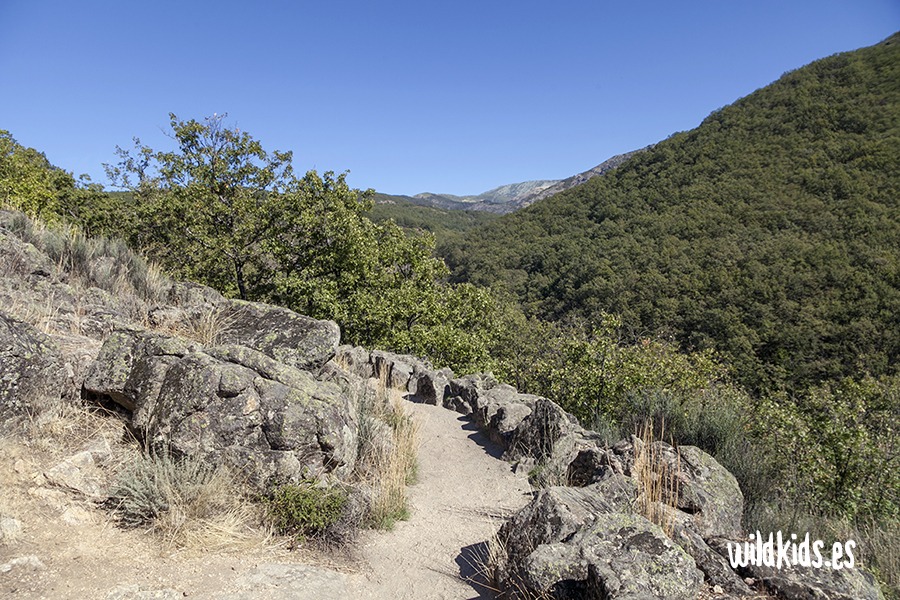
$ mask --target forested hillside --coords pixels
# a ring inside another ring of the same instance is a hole
[[[756,391],[795,390],[847,375],[895,373],[900,352],[900,38],[896,35],[876,46],[824,59],[785,75],[775,83],[713,113],[695,130],[676,134],[606,175],[471,232],[464,241],[444,253],[456,280],[503,287],[513,292],[531,314],[554,320],[577,316],[596,321],[603,312],[618,313],[628,328],[645,333],[673,334],[685,349],[716,349],[735,366],[742,381]]]

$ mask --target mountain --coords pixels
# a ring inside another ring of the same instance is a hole
[[[521,206],[521,200],[557,184],[559,180],[537,180],[504,185],[476,195],[466,196],[458,196],[449,194],[421,193],[411,197],[410,201],[417,204],[452,210],[474,210],[504,214],[511,212]]]
[[[538,180],[504,185],[476,195],[462,196],[426,192],[410,196],[379,195],[375,202],[403,201],[413,204],[451,210],[481,211],[499,214],[507,214],[528,206],[537,201],[581,184],[598,175],[604,175],[638,152],[641,152],[647,148],[615,156],[588,170],[562,180]]]
[[[900,33],[877,45],[825,58],[786,74],[777,81],[709,115],[696,129],[675,135],[625,160],[618,168],[468,232],[463,241],[443,250],[455,280],[502,287],[514,293],[531,313],[550,319],[581,318],[597,322],[607,311],[621,315],[627,328],[640,334],[673,336],[685,348],[714,350],[734,364],[740,381],[754,389],[797,389],[847,376],[897,373],[900,356],[900,160]]]

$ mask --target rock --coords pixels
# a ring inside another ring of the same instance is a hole
[[[635,481],[623,476],[617,476],[585,488],[555,487],[539,491],[532,502],[501,527],[498,537],[507,554],[497,570],[496,578],[502,589],[523,591],[528,594],[567,598],[600,597],[614,599],[695,599],[703,582],[703,575],[696,567],[692,558],[666,536],[660,528],[644,518],[631,512],[630,506],[636,496]]]
[[[114,332],[107,338],[90,368],[83,384],[83,389],[88,397],[104,397],[110,399],[132,413],[132,427],[136,430],[145,430],[149,424],[149,417],[153,410],[165,374],[172,365],[187,354],[197,350],[199,346],[182,339],[157,333],[131,330],[120,330]]]
[[[111,591],[105,596],[105,600],[179,600],[184,597],[182,593],[170,588],[152,590],[148,590],[137,584],[119,586]]]
[[[132,412],[131,427],[141,440],[183,455],[197,455],[215,463],[225,460],[247,473],[253,483],[263,488],[275,480],[292,481],[328,472],[342,475],[351,471],[356,459],[356,407],[337,383],[317,380],[312,374],[276,360],[263,353],[244,346],[224,345],[204,350],[182,339],[149,332],[117,331],[106,340],[84,384],[86,394],[110,398]]]
[[[10,235],[3,231],[8,225],[7,217],[11,217],[11,213],[7,211],[0,211],[4,214],[0,216],[0,260],[0,276],[30,279],[49,277],[55,270],[48,256],[39,250],[32,244],[25,241],[14,235]]]
[[[356,434],[355,411],[349,400],[334,383],[316,381],[310,373],[280,363],[259,352],[238,346],[227,346],[210,350],[210,354],[195,352],[180,359],[167,370],[151,415],[145,436],[155,444],[166,446],[180,454],[201,456],[211,461],[223,458],[245,472],[257,486],[264,488],[274,481],[293,481],[330,472],[339,476],[350,473],[356,460]]]
[[[363,347],[344,345],[337,348],[334,360],[343,368],[365,380],[374,376],[374,368],[371,359],[371,353]]]
[[[731,567],[727,559],[710,547],[702,537],[693,529],[690,516],[684,513],[679,513],[680,521],[675,523],[672,537],[694,560],[697,566],[704,574],[707,582],[713,585],[720,590],[717,594],[723,594],[726,589],[732,597],[750,596],[755,594]]]
[[[436,405],[442,405],[449,382],[455,376],[450,368],[444,368],[436,371],[427,369],[416,371],[410,381],[408,390],[413,396],[413,400],[427,404]]]
[[[13,543],[18,539],[22,532],[23,528],[21,521],[11,517],[0,517],[0,543],[7,544]]]
[[[82,525],[91,523],[95,521],[94,514],[90,511],[80,506],[69,506],[62,513],[61,518],[64,522],[70,525]]]
[[[341,600],[350,597],[347,587],[347,578],[344,574],[322,568],[304,565],[262,564],[254,569],[241,575],[234,581],[235,591],[218,596],[223,600]]]
[[[691,514],[694,527],[703,538],[736,536],[740,533],[743,508],[743,496],[735,477],[711,456],[695,446],[679,446],[677,464],[670,465],[672,469],[680,467],[677,508]]]
[[[505,384],[498,384],[489,389],[477,391],[469,403],[472,409],[472,418],[479,428],[483,430],[493,442],[508,450],[512,447],[512,441],[517,429],[532,412],[537,397],[518,393],[513,387]],[[518,458],[528,453],[508,453],[510,459]]]
[[[224,296],[214,289],[204,285],[192,282],[175,282],[169,289],[167,296],[167,300],[168,304],[179,307],[211,306],[215,306],[225,302]]]
[[[334,356],[340,340],[340,331],[338,325],[332,321],[322,321],[298,314],[288,309],[254,302],[231,300],[223,309],[222,318],[229,323],[219,336],[221,344],[238,344],[252,348],[286,365],[305,370],[318,370]]]
[[[91,452],[83,451],[64,460],[43,473],[48,482],[54,485],[78,492],[95,500],[103,500],[105,497],[98,473]]]
[[[35,555],[28,555],[26,556],[18,557],[6,563],[0,564],[0,573],[6,573],[12,571],[14,568],[19,569],[26,569],[34,571],[44,570],[46,567],[44,563]]]
[[[443,401],[444,407],[466,415],[472,415],[479,395],[499,384],[490,374],[472,374],[460,378],[452,379],[448,382],[448,388]]]
[[[670,474],[677,473],[677,497],[674,501],[675,507],[691,516],[692,527],[704,538],[737,536],[739,532],[743,507],[743,496],[734,476],[708,454],[693,446],[681,446],[677,449],[664,442],[653,442],[652,454],[660,464],[655,470],[664,470]],[[584,470],[574,469],[581,479],[602,477],[607,470],[614,472],[620,470],[628,475],[637,476],[633,472],[635,448],[639,451],[643,444],[639,437],[632,436],[615,444],[603,459],[598,457],[594,463],[598,470],[589,476]]]
[[[15,415],[36,414],[59,403],[64,393],[64,385],[66,381],[66,372],[61,356],[49,337],[28,324],[0,313],[0,419],[5,419]]]

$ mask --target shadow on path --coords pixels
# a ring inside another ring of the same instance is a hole
[[[460,416],[457,420],[462,423],[462,430],[473,432],[467,437],[480,447],[491,457],[501,460],[505,450],[499,445],[490,440],[488,436],[472,421],[470,417],[464,416]]]
[[[466,600],[491,600],[495,598],[494,588],[486,572],[486,565],[488,561],[489,551],[487,542],[480,542],[462,548],[456,559],[461,580],[465,582],[473,588],[477,595]]]

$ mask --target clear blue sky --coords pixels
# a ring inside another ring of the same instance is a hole
[[[135,135],[153,147],[165,147],[169,111],[190,119],[227,111],[230,122],[253,134],[267,149],[293,150],[297,170],[350,171],[350,185],[401,195],[427,191],[471,195],[511,181],[564,178],[614,156],[696,126],[708,113],[817,58],[878,43],[900,27],[900,0],[608,1],[457,0],[452,2],[298,1],[196,1],[0,0],[0,129],[8,129],[20,143],[42,150],[55,165],[105,183],[101,163],[113,161],[115,145],[127,146]]]

